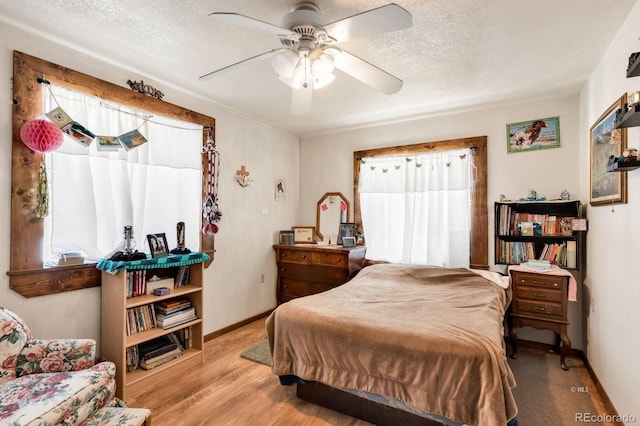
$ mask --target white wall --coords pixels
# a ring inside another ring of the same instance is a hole
[[[210,333],[273,308],[276,304],[275,291],[276,270],[272,244],[277,241],[277,230],[291,227],[295,220],[298,203],[298,138],[273,128],[230,112],[195,94],[184,93],[148,75],[141,75],[121,65],[101,60],[88,53],[57,45],[47,38],[38,37],[0,23],[0,100],[0,144],[0,266],[0,305],[15,311],[25,319],[37,338],[72,337],[86,337],[100,340],[100,287],[27,299],[9,289],[9,280],[4,271],[9,270],[10,239],[11,147],[12,88],[10,83],[13,71],[13,50],[17,50],[123,86],[127,80],[142,80],[164,91],[166,101],[216,118],[216,139],[221,158],[219,197],[223,215],[216,241],[215,260],[205,273],[205,333]],[[242,188],[233,180],[236,170],[245,165],[255,182],[247,188]],[[286,201],[274,200],[274,183],[276,178],[283,178],[287,184]],[[259,283],[262,272],[265,276],[264,284]]]
[[[613,213],[611,206],[588,207],[589,229],[587,236],[588,255],[587,260],[588,268],[585,283],[590,296],[585,302],[585,314],[587,318],[587,356],[595,372],[620,414],[633,414],[640,420],[640,394],[637,390],[640,382],[640,368],[637,361],[637,355],[640,351],[640,281],[638,277],[638,257],[640,253],[640,239],[638,235],[638,220],[640,216],[640,170],[628,172],[628,203],[615,205]],[[580,95],[580,162],[581,166],[580,175],[581,191],[587,195],[589,190],[589,155],[588,144],[590,127],[607,108],[625,93],[640,90],[640,77],[626,78],[629,54],[640,51],[640,3],[637,3]],[[640,128],[629,128],[628,133],[628,146],[640,148]]]
[[[325,192],[340,191],[353,202],[353,152],[358,150],[486,135],[488,139],[488,185],[489,233],[493,236],[493,202],[498,200],[500,194],[505,194],[510,200],[528,196],[529,190],[533,189],[549,198],[559,198],[561,190],[567,189],[574,199],[586,200],[580,191],[579,172],[580,132],[578,126],[578,96],[567,96],[555,99],[531,100],[523,99],[521,103],[466,110],[456,114],[432,117],[392,124],[306,138],[301,141],[300,154],[300,215],[297,222],[302,225],[314,223],[317,202]],[[511,123],[559,115],[561,144],[559,148],[507,154],[506,124]],[[571,323],[568,332],[574,348],[582,349],[582,333],[581,304],[576,302],[569,305],[569,319]],[[554,337],[553,332],[536,330],[526,327],[519,332],[518,337],[552,344]],[[489,264],[493,265],[493,238],[489,238]],[[493,267],[504,272],[504,267]]]

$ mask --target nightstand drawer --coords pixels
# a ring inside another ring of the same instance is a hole
[[[512,275],[516,287],[521,285],[553,289],[563,289],[563,284],[566,280],[566,277],[540,274],[530,274],[518,272],[513,272]]]
[[[537,316],[560,320],[564,319],[564,316],[562,304],[558,303],[539,302],[531,300],[515,299],[512,314],[516,315],[519,314],[534,314]]]
[[[304,251],[290,249],[280,249],[279,252],[279,257],[278,261],[283,262],[287,262],[304,263],[306,264],[311,263],[311,253]]]
[[[347,255],[327,252],[312,252],[312,263],[325,265],[345,267],[347,264]]]
[[[553,302],[562,303],[563,299],[562,289],[551,289],[538,287],[516,286],[515,289],[515,297],[519,299],[529,299],[541,301],[546,301]]]

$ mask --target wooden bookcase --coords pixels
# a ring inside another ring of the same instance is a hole
[[[557,265],[566,269],[580,270],[584,242],[583,233],[578,231],[572,231],[568,234],[563,234],[557,225],[554,229],[552,223],[568,222],[570,218],[584,218],[580,202],[576,200],[559,201],[505,202],[496,202],[494,207],[495,211],[495,224],[494,228],[495,240],[495,264],[519,264],[532,259],[539,259],[546,247],[555,245],[575,248],[572,261],[562,263]],[[518,226],[519,223],[538,223],[534,227],[531,235],[523,235],[522,226]]]
[[[198,364],[204,362],[203,343],[203,286],[204,263],[191,264],[188,285],[171,289],[170,293],[162,296],[146,295],[127,298],[127,269],[113,274],[102,271],[101,336],[101,357],[115,363],[116,367],[117,396],[126,402],[129,392],[142,390],[146,388],[153,388],[155,380],[178,364],[187,363]],[[178,297],[190,299],[195,308],[197,319],[166,329],[159,327],[153,328],[127,336],[126,329],[127,309]],[[184,350],[182,355],[173,360],[149,370],[138,368],[131,372],[127,371],[126,353],[128,348],[186,328],[190,328],[190,347]],[[151,266],[146,271],[148,277],[158,271],[164,272],[168,269],[155,269]]]

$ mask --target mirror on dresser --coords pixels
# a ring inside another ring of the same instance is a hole
[[[338,235],[340,223],[349,222],[350,217],[349,214],[350,204],[346,197],[341,192],[326,192],[320,199],[317,204],[316,229],[316,233],[320,241],[328,242],[331,237],[331,244],[335,244],[334,238]]]

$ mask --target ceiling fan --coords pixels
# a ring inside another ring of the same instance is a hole
[[[305,1],[297,4],[282,19],[279,26],[237,13],[214,12],[209,15],[212,19],[262,31],[276,35],[284,47],[276,48],[206,74],[198,79],[202,81],[219,76],[245,65],[270,58],[272,66],[282,82],[292,88],[292,112],[298,116],[310,111],[312,90],[327,86],[335,77],[332,71],[336,68],[376,89],[388,94],[395,93],[401,89],[403,82],[398,78],[368,62],[338,47],[339,44],[353,38],[374,35],[409,28],[412,24],[411,13],[394,3],[373,9],[331,23],[321,14],[317,4]]]

